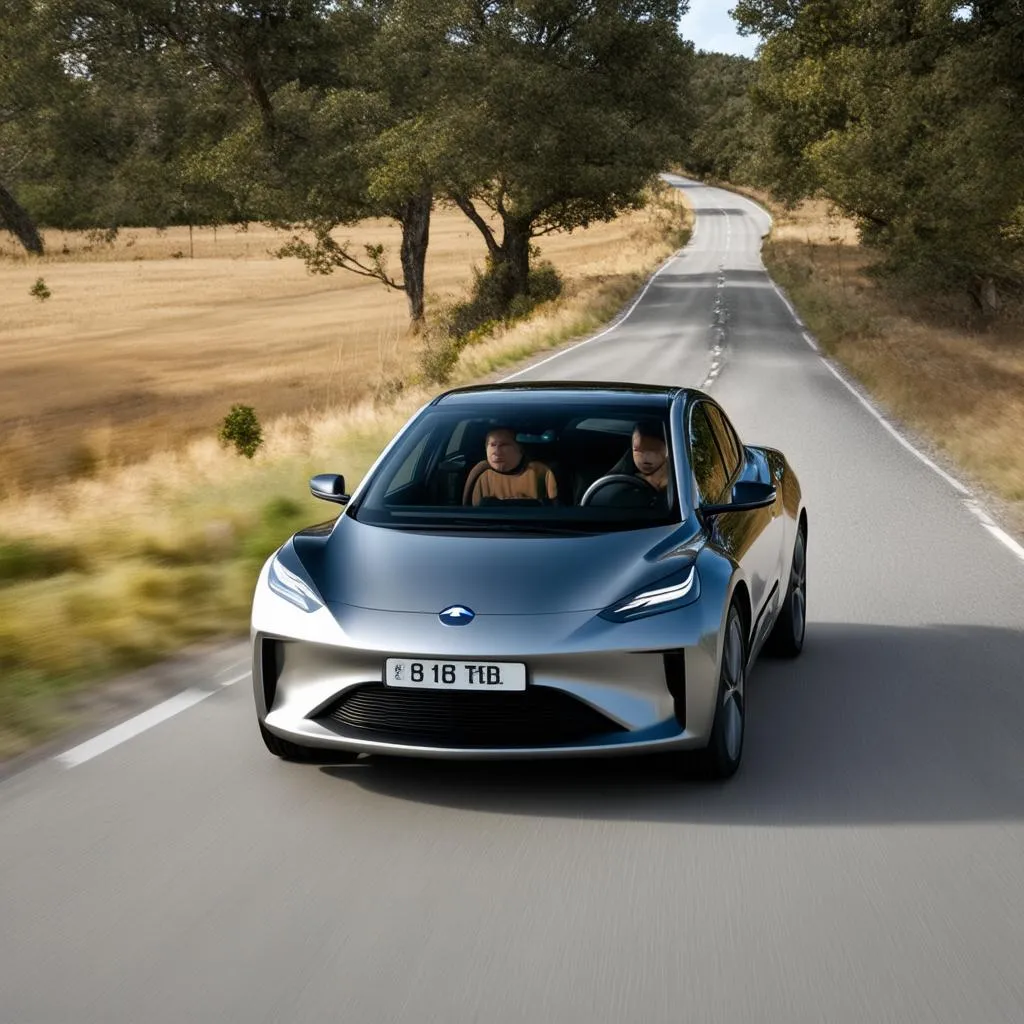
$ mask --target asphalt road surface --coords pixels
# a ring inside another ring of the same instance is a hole
[[[266,754],[257,736],[241,645],[204,669],[161,722],[120,743],[121,733],[29,768],[0,784],[0,1023],[148,1024],[208,1021],[424,1024],[764,1022],[1021,1022],[1024,1016],[1024,561],[981,523],[968,498],[894,437],[810,347],[758,259],[767,215],[731,193],[679,180],[699,212],[694,242],[656,277],[634,310],[610,333],[532,368],[523,377],[620,379],[702,385],[722,401],[745,438],[785,449],[803,479],[810,510],[808,638],[803,657],[793,665],[761,660],[750,681],[747,745],[742,772],[727,785],[669,781],[643,762],[496,766],[399,762],[330,769],[283,764]]]

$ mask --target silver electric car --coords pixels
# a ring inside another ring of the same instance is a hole
[[[720,779],[736,772],[743,753],[748,671],[762,649],[793,658],[805,641],[807,517],[797,476],[781,452],[743,442],[720,406],[705,393],[688,388],[574,382],[505,384],[451,390],[420,409],[391,441],[351,496],[340,474],[313,477],[312,494],[343,507],[336,519],[295,533],[263,565],[254,594],[251,627],[255,707],[261,736],[270,752],[289,761],[340,764],[366,754],[443,758],[540,758],[664,752]]]

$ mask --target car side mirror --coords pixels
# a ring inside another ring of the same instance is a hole
[[[326,473],[313,476],[310,481],[310,490],[315,497],[342,505],[347,504],[351,496],[345,492],[345,481],[343,475]]]
[[[752,511],[767,507],[775,503],[777,491],[773,485],[749,481],[739,481],[733,488],[731,501],[725,504],[701,506],[700,511],[703,516],[715,516],[723,513]]]

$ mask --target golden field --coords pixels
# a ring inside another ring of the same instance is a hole
[[[361,399],[381,380],[401,373],[414,357],[405,296],[369,279],[339,271],[327,277],[308,274],[301,260],[270,255],[290,236],[262,226],[194,229],[190,247],[189,228],[125,230],[109,245],[80,233],[45,232],[46,257],[28,260],[8,243],[0,249],[0,342],[3,364],[0,392],[0,487],[9,492],[64,474],[81,474],[99,466],[130,462],[216,432],[233,402],[253,405],[263,423],[283,414],[327,414]],[[630,270],[643,260],[657,214],[649,209],[577,232],[543,238],[543,253],[577,289],[588,281]],[[427,270],[427,292],[434,304],[463,296],[486,252],[480,235],[461,212],[442,208],[433,215]],[[339,239],[387,244],[396,274],[399,230],[392,222],[374,221],[336,232]],[[52,295],[42,302],[29,292],[40,276]]]
[[[401,422],[440,388],[415,382],[420,341],[405,334],[404,297],[346,274],[318,280],[265,254],[270,234],[257,251],[184,259],[129,262],[99,250],[0,264],[4,289],[16,278],[15,310],[6,309],[3,346],[21,353],[21,382],[10,387],[5,360],[3,401],[23,411],[24,431],[38,431],[26,458],[59,458],[56,425],[94,445],[91,475],[16,489],[0,500],[0,760],[13,756],[69,727],[89,721],[89,694],[114,673],[149,663],[196,642],[244,634],[255,577],[263,561],[292,531],[333,514],[307,492],[311,473],[338,470],[354,486]],[[661,189],[647,209],[544,245],[544,252],[566,276],[565,292],[529,317],[463,350],[451,383],[480,380],[531,355],[592,332],[619,312],[653,269],[686,239],[691,218],[680,193]],[[455,217],[443,214],[433,232],[427,286],[459,295],[482,248]],[[265,444],[250,462],[218,444],[215,431],[232,401],[253,403],[264,422]],[[144,377],[168,399],[160,414],[144,402],[136,419],[112,417],[107,396],[127,393]],[[376,393],[380,375],[396,369],[406,387],[387,402]],[[38,275],[52,288],[54,298],[40,304],[26,293]],[[89,352],[69,339],[84,322],[94,330]],[[75,282],[77,300],[51,306]],[[167,237],[152,232],[147,244],[163,244]],[[116,298],[113,280],[128,281]],[[106,429],[110,454],[99,444]]]

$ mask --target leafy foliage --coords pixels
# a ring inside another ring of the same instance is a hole
[[[970,291],[983,306],[994,281],[1015,289],[1024,285],[1024,245],[1015,229],[1024,200],[1024,20],[1020,0],[984,0],[965,6],[952,0],[921,0],[912,4],[887,4],[866,0],[842,5],[820,0],[739,0],[735,14],[745,29],[766,35],[755,92],[755,110],[765,124],[766,146],[759,173],[763,182],[784,198],[794,199],[820,192],[858,221],[864,239],[885,253],[884,269],[932,289],[958,288]]]
[[[527,291],[531,239],[556,231],[571,231],[642,206],[642,187],[671,161],[681,157],[692,114],[686,100],[692,48],[678,37],[676,23],[687,6],[673,0],[616,0],[596,6],[581,0],[499,0],[485,5],[465,0],[453,3],[447,70],[455,99],[438,112],[438,133],[452,139],[452,156],[445,170],[445,190],[483,235],[492,262],[507,265],[505,304]],[[477,204],[501,221],[500,239]]]
[[[235,404],[223,421],[219,435],[222,444],[233,446],[237,453],[251,460],[263,443],[262,429],[255,411],[251,406]]]
[[[703,52],[696,53],[691,84],[696,124],[685,153],[685,165],[693,174],[739,183],[752,182],[755,173],[754,162],[757,144],[758,124],[753,114],[751,92],[757,69],[756,62],[745,57]]]

